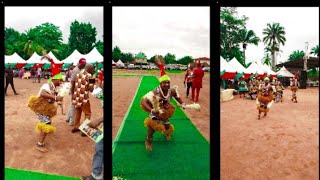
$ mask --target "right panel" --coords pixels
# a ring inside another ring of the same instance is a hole
[[[220,53],[221,99],[221,179],[225,180],[236,179],[319,179],[319,40],[319,8],[308,7],[304,8],[268,7],[263,8],[257,7],[237,7],[230,8],[222,7],[220,13],[220,42],[221,48]]]

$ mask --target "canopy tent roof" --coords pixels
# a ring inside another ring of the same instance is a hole
[[[119,59],[116,64],[118,65],[122,65],[123,67],[124,63],[120,60],[122,59]]]
[[[55,64],[63,64],[63,62],[57,59],[51,51],[48,53],[48,55],[51,59],[52,58]]]
[[[235,68],[238,73],[251,74],[251,72],[240,64],[238,60],[235,58],[234,58],[228,62],[229,64]]]
[[[295,75],[288,71],[285,67],[284,65],[277,73],[277,75],[279,75],[283,77],[294,77]]]
[[[117,64],[113,61],[115,60],[112,60],[112,64]]]
[[[269,75],[276,76],[277,75],[269,66],[265,64],[261,64],[260,62],[256,62],[257,65],[263,70],[265,71],[263,72]]]
[[[104,57],[102,56],[96,48],[95,46],[88,54],[84,55],[83,55],[87,62],[88,63],[94,63],[99,62],[97,63],[103,62]]]
[[[85,58],[85,55],[82,54],[76,50],[74,50],[72,54],[70,54],[67,58],[63,60],[63,63],[74,63],[72,64],[77,65],[79,61],[79,59],[84,58]]]
[[[229,79],[234,78],[237,73],[237,70],[232,66],[224,59],[220,55],[220,77],[223,79]]]
[[[276,67],[281,67],[285,66],[287,68],[294,68],[303,69],[304,67],[304,59],[302,58],[298,59],[289,61],[276,65]],[[319,57],[309,57],[307,61],[307,65],[308,69],[313,69],[311,68],[319,67]]]
[[[10,55],[6,56],[8,55],[5,55],[5,64],[10,63],[17,63],[24,64],[28,63],[15,52],[14,54]]]
[[[252,73],[260,75],[266,74],[265,73],[264,69],[261,69],[256,62],[255,62],[251,63],[251,65],[246,69],[248,70]]]
[[[32,56],[26,61],[28,64],[33,64],[31,63],[36,64],[40,64],[51,63],[46,59],[41,60],[41,58],[43,57],[39,56],[35,51]]]
[[[237,71],[234,67],[229,64],[225,59],[222,58],[224,57],[220,57],[220,69],[221,73],[223,71],[232,73],[236,73]]]

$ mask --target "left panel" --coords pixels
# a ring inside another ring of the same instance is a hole
[[[103,91],[103,23],[103,6],[77,7],[5,7],[5,129],[5,179],[78,179],[83,176],[92,177],[98,179],[103,177]]]

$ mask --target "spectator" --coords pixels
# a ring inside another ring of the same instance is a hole
[[[8,67],[5,71],[6,83],[5,90],[5,94],[7,97],[7,88],[9,84],[10,84],[13,90],[15,95],[19,95],[18,94],[15,89],[14,87],[13,78],[14,74],[13,76],[13,70],[10,66],[10,64],[8,64]]]

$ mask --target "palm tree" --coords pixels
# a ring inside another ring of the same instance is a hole
[[[247,29],[242,29],[240,30],[239,31],[239,39],[242,44],[244,57],[244,62],[243,62],[245,65],[245,51],[248,44],[253,44],[257,46],[260,40],[255,34],[252,30],[247,31]]]
[[[316,46],[311,49],[311,51],[312,49],[311,54],[313,54],[319,57],[319,45]]]
[[[266,53],[262,60],[262,63],[267,65],[270,66],[271,66],[271,59],[269,53]]]
[[[289,58],[289,62],[290,61],[303,58],[305,54],[305,53],[306,52],[297,50],[295,51],[294,51],[290,54],[288,60]]]
[[[273,24],[268,23],[267,26],[267,28],[263,29],[263,34],[265,35],[263,39],[263,42],[269,46],[270,46],[271,50],[272,58],[272,65],[273,67],[276,65],[275,54],[276,51],[279,51],[280,47],[280,44],[284,45],[286,40],[285,36],[285,32],[284,27],[280,26],[280,24],[278,23],[271,23]]]
[[[34,29],[30,29],[26,31],[26,34],[24,34],[26,37],[27,42],[25,42],[23,50],[29,57],[35,52],[39,53],[45,50],[44,49],[42,46],[41,46],[36,42],[37,36],[37,31]]]

